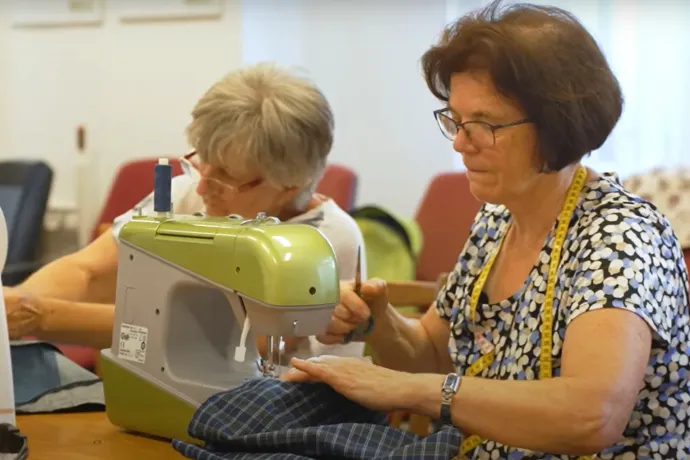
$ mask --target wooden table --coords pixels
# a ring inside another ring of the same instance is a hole
[[[113,425],[109,422],[104,412],[94,413],[34,415],[17,416],[17,425],[21,432],[27,436],[29,447],[29,460],[89,460],[94,459],[111,460],[126,460],[132,458],[149,458],[159,460],[183,460],[184,456],[176,452],[169,441],[159,440],[128,433]]]

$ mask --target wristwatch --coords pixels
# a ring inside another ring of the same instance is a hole
[[[442,401],[440,415],[440,421],[441,425],[452,425],[451,414],[451,405],[452,399],[459,389],[462,377],[454,373],[450,373],[445,378],[441,388],[442,394]]]

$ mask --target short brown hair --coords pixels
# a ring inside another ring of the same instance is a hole
[[[545,170],[554,171],[576,162],[603,144],[619,120],[623,105],[623,98],[619,84],[595,40],[572,14],[559,8],[524,4],[518,4],[502,8],[499,0],[478,11],[464,16],[446,27],[438,43],[422,56],[423,71],[430,91],[440,100],[448,101],[451,74],[469,71],[487,71],[499,93],[518,103],[536,127],[539,141],[539,152]]]

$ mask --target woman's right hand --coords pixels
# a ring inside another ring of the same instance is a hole
[[[39,328],[41,317],[40,312],[36,303],[28,294],[16,288],[10,287],[4,287],[3,292],[10,339],[14,340],[19,339],[28,335],[33,335]]]
[[[354,291],[354,282],[340,282],[340,301],[334,310],[329,325],[325,334],[317,336],[317,340],[327,345],[343,343],[347,334],[369,319],[372,315],[376,318],[388,308],[388,295],[385,281],[378,279],[373,279],[361,283],[361,298]]]

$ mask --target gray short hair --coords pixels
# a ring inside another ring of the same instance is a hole
[[[259,168],[268,182],[280,187],[299,186],[311,193],[323,173],[333,142],[334,117],[330,105],[321,91],[308,79],[272,63],[261,63],[233,71],[217,82],[202,96],[193,109],[191,122],[186,130],[189,143],[196,150],[202,161],[222,166],[231,171],[238,162]]]

